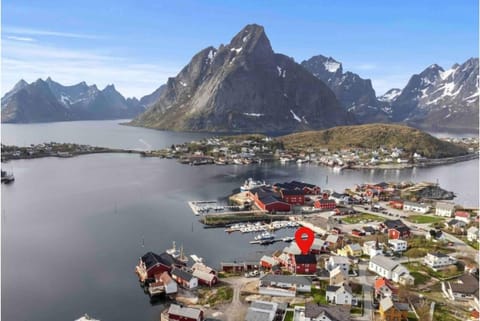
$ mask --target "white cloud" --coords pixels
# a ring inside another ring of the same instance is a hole
[[[45,79],[49,76],[62,84],[69,85],[85,81],[90,84],[96,84],[100,88],[113,83],[122,94],[127,97],[135,96],[140,97],[152,92],[165,82],[168,78],[177,74],[181,67],[170,64],[164,64],[160,65],[140,63],[136,60],[127,57],[115,56],[104,50],[76,50],[30,42],[22,42],[5,39],[2,44],[2,96],[8,91],[21,79],[31,82],[39,78]]]
[[[11,40],[18,41],[28,42],[32,42],[36,41],[35,39],[28,37],[9,36],[6,36],[6,38]]]
[[[12,34],[23,35],[43,36],[60,37],[72,38],[91,39],[101,39],[103,36],[89,34],[77,33],[63,32],[47,30],[34,29],[30,28],[10,27],[7,26],[3,28],[3,32]]]

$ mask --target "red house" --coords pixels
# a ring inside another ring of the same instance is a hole
[[[291,205],[283,201],[282,198],[281,193],[271,190],[263,188],[257,188],[249,191],[248,195],[255,203],[259,208],[265,211],[272,212],[287,212],[291,210]]]
[[[319,199],[314,202],[314,206],[315,208],[319,208],[325,210],[332,210],[336,208],[336,203],[334,200],[326,199]]]
[[[273,257],[264,255],[260,260],[260,266],[261,266],[267,269],[271,269],[273,266],[278,265],[278,261],[276,261]]]
[[[176,259],[167,253],[163,253],[159,255],[152,252],[148,252],[141,258],[141,262],[137,268],[144,270],[141,272],[145,273],[147,278],[153,278],[157,274],[161,274],[164,272],[169,272],[175,267],[181,267],[186,265],[182,262]]]
[[[305,196],[303,190],[281,190],[282,197],[283,201],[284,201],[290,204],[299,205],[304,205],[305,201]]]
[[[389,206],[395,209],[401,209],[399,210],[403,209],[404,201],[402,200],[392,200],[389,202]]]
[[[385,225],[388,230],[388,235],[389,239],[401,239],[410,237],[411,231],[410,233],[410,228],[404,224],[401,220],[386,220],[384,223]]]
[[[166,312],[168,319],[165,320],[172,321],[170,320],[187,321],[203,321],[204,319],[203,312],[202,310],[186,307],[181,306],[176,304],[171,304],[169,308],[167,314]],[[164,320],[163,317],[162,320]]]
[[[292,265],[295,273],[298,274],[314,274],[316,273],[317,265],[316,256],[313,254],[308,254],[304,255],[302,254],[300,255],[293,255],[292,258]]]

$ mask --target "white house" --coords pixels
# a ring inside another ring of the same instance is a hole
[[[426,205],[426,204],[411,202],[405,201],[403,206],[403,210],[406,211],[410,211],[419,213],[423,214],[427,213],[430,209],[430,206]]]
[[[329,285],[339,285],[348,284],[349,280],[348,274],[345,273],[343,269],[339,266],[337,266],[337,267],[330,271],[329,272]]]
[[[407,241],[399,239],[389,239],[388,242],[390,248],[395,252],[403,252],[407,250]]]
[[[437,202],[435,206],[435,215],[440,216],[447,217],[451,217],[453,214],[455,209],[455,205],[454,203],[446,202]]]
[[[350,287],[342,285],[340,286],[333,286],[329,285],[331,286],[327,286],[326,292],[326,296],[327,302],[340,305],[351,305],[352,303],[353,295],[351,290]]]
[[[312,281],[308,278],[303,276],[287,275],[280,275],[268,274],[260,279],[260,284],[259,289],[270,287],[284,289],[295,289],[296,292],[311,292]],[[263,293],[260,291],[261,295]]]
[[[424,264],[434,270],[442,269],[443,268],[454,264],[458,261],[454,258],[449,256],[442,253],[428,253],[424,258]]]
[[[477,227],[471,226],[467,231],[467,239],[471,242],[478,240],[479,236],[479,229]]]
[[[381,255],[376,256],[372,257],[369,263],[368,269],[373,272],[381,276],[399,283],[404,284],[413,284],[413,278],[405,267],[396,261],[390,259],[386,257]]]
[[[260,320],[265,321],[273,321],[279,308],[279,303],[263,301],[253,301],[248,309],[245,317],[245,321],[256,321]]]
[[[362,249],[364,254],[369,256],[371,258],[377,255],[379,255],[383,254],[383,244],[377,242],[372,240],[373,241],[368,241],[364,242]]]
[[[350,266],[350,262],[348,258],[347,257],[339,256],[330,256],[330,257],[327,263],[327,270],[331,271],[337,267],[340,267],[343,271],[344,273],[348,275],[349,270]]]

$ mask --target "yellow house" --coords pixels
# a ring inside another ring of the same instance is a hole
[[[404,303],[400,303],[392,301],[391,297],[386,297],[380,301],[379,311],[380,313],[380,320],[385,321],[408,321],[408,314],[409,308],[408,304]]]
[[[341,256],[347,256],[360,257],[362,254],[362,247],[357,243],[353,243],[355,244],[348,244],[342,248],[337,250],[337,254]]]

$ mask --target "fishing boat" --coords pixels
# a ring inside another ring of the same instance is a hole
[[[15,180],[13,173],[7,173],[6,171],[2,170],[1,171],[1,183],[9,184]]]
[[[253,178],[248,178],[240,188],[241,191],[248,191],[255,188],[268,186],[267,185],[265,182],[266,181],[254,181]]]
[[[171,249],[167,249],[166,252],[168,254],[180,261],[184,263],[187,263],[188,261],[188,257],[184,255],[183,244],[180,248],[180,250],[179,252],[176,248],[176,243],[177,242],[173,241],[173,245]]]
[[[254,240],[262,241],[267,240],[271,240],[275,238],[275,234],[273,234],[268,232],[264,232],[254,238],[256,239]]]

